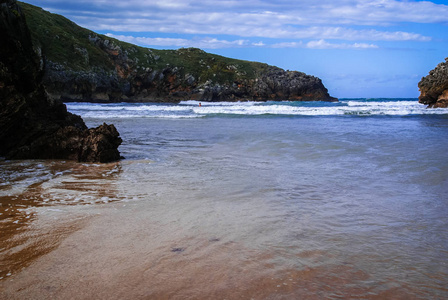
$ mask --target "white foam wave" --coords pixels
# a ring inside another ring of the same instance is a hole
[[[66,103],[67,108],[69,111],[74,110],[84,110],[88,111],[97,110],[121,110],[124,108],[121,106],[116,106],[103,104],[91,103],[82,103],[72,102],[70,103]]]
[[[204,117],[200,115],[190,114],[181,115],[183,114],[167,114],[169,113],[161,114],[140,114],[124,113],[120,114],[108,113],[88,112],[83,114],[82,115],[83,118],[104,119],[118,119],[141,118],[155,118],[178,119],[199,118]]]
[[[240,106],[218,107],[206,107],[196,108],[192,110],[197,114],[207,115],[218,114],[246,115],[332,115],[343,114],[343,112],[331,107],[310,108],[308,107],[297,107],[281,105],[272,105],[266,106],[256,106],[248,107]]]
[[[422,105],[415,101],[389,101],[385,102],[377,101],[346,101],[347,105],[353,107],[357,106],[378,107],[392,107],[401,106],[399,107],[406,106],[413,106],[418,105],[416,106],[420,106]]]
[[[141,105],[135,104],[129,104],[125,103],[115,104],[100,104],[70,103],[66,105],[69,110],[73,110],[100,111],[147,111],[151,112],[152,111],[186,111],[191,108],[176,105],[172,105],[140,104]]]
[[[182,101],[178,104],[180,105],[197,107],[210,106],[236,106],[234,105],[241,106],[252,106],[264,103],[266,102],[252,102],[254,101],[248,102],[205,102],[193,100],[189,100],[187,101]]]
[[[448,114],[448,109],[427,109],[424,105],[420,104],[416,101],[370,101],[346,100],[338,103],[306,102],[210,102],[202,102],[200,107],[198,101],[184,101],[177,105],[173,104],[131,104],[127,103],[113,104],[97,104],[71,103],[67,105],[70,111],[87,118],[101,118],[105,119],[116,118],[194,118],[217,115],[245,115],[252,116],[256,115],[303,116],[360,115],[360,116],[379,115],[404,116],[409,115]]]

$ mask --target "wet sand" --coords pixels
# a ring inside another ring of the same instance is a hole
[[[401,282],[381,281],[349,261],[341,261],[337,254],[328,251],[310,248],[305,249],[290,247],[285,248],[266,242],[264,234],[269,235],[268,228],[258,237],[252,235],[253,225],[235,219],[233,208],[217,204],[207,208],[189,198],[198,196],[198,188],[181,196],[171,189],[150,189],[157,201],[140,201],[142,196],[122,197],[123,189],[132,188],[125,184],[120,188],[114,178],[121,172],[122,164],[96,165],[84,165],[69,163],[36,162],[37,166],[54,174],[47,178],[42,176],[14,196],[3,196],[2,201],[1,243],[2,247],[1,263],[0,298],[5,299],[292,299],[352,298],[369,299],[410,299],[425,298],[425,294]],[[130,169],[135,163],[125,162],[125,168]],[[248,210],[250,203],[239,207]],[[91,195],[96,201],[87,201]],[[61,168],[67,168],[67,173],[62,172]],[[224,228],[219,222],[227,224]]]
[[[288,266],[278,262],[279,256],[275,249],[267,250],[256,249],[232,240],[227,236],[213,236],[201,230],[184,230],[181,223],[171,220],[167,223],[155,222],[142,213],[138,204],[115,203],[96,207],[66,207],[41,215],[30,231],[35,231],[34,244],[23,245],[25,249],[8,260],[22,262],[14,268],[14,274],[0,281],[0,296],[4,299],[293,299],[345,298],[349,297],[365,299],[417,299],[418,291],[389,282],[378,282],[372,285],[370,275],[349,263],[341,264],[329,253],[319,251],[297,252],[294,257],[285,257],[291,261],[307,259],[315,263],[311,266]],[[320,264],[328,259],[333,260],[334,264]]]

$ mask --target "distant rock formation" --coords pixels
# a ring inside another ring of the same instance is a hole
[[[195,100],[212,102],[225,101],[267,101],[271,100],[312,101],[338,101],[329,95],[320,78],[293,71],[285,71],[279,68],[269,66],[264,73],[257,74],[255,79],[237,79],[230,83],[222,83],[211,79],[201,82],[191,74],[184,74],[186,70],[175,67],[166,67],[160,70],[150,69],[144,72],[133,70],[124,77],[118,72],[107,72],[103,70],[97,72],[75,71],[61,67],[48,60],[44,83],[51,96],[66,102],[177,102],[187,100]],[[130,65],[125,61],[116,61],[115,70],[121,70],[123,65]]]
[[[435,69],[431,70],[427,76],[422,78],[418,85],[420,92],[419,101],[420,103],[428,105],[428,107],[439,108],[444,108],[448,107],[448,58],[446,58],[444,62],[440,63]]]
[[[87,129],[81,117],[67,112],[66,106],[62,102],[53,100],[49,98],[42,83],[43,71],[43,62],[34,50],[30,33],[27,27],[23,13],[15,0],[0,0],[0,144],[0,155],[9,159],[66,159],[89,162],[106,162],[120,160],[120,155],[117,149],[122,142],[116,129],[113,125],[102,125],[94,129]]]
[[[45,63],[44,85],[52,97],[66,102],[75,101],[108,102],[176,102],[184,100],[215,101],[251,101],[286,100],[309,101],[315,100],[330,101],[338,101],[331,97],[320,79],[301,72],[289,71],[265,64],[233,59],[211,54],[196,48],[184,48],[177,50],[159,50],[140,47],[98,34],[77,25],[60,15],[52,14],[32,5],[22,3],[35,43],[40,47]]]

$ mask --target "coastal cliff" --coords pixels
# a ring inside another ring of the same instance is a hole
[[[121,159],[117,148],[122,143],[116,128],[112,125],[102,125],[94,129],[87,129],[81,117],[67,112],[66,106],[62,102],[49,98],[42,82],[44,63],[39,55],[34,50],[30,33],[27,27],[25,17],[20,7],[15,0],[0,0],[0,131],[0,155],[9,159],[44,159],[51,158],[93,162],[106,162]]]
[[[446,58],[444,62],[440,63],[435,69],[431,70],[427,76],[422,78],[418,85],[420,92],[419,101],[420,103],[428,105],[428,107],[439,108],[444,108],[448,107],[448,58]]]
[[[110,102],[176,102],[184,100],[217,101],[249,101],[286,100],[309,101],[313,100],[338,101],[331,97],[320,79],[301,72],[289,71],[265,64],[233,59],[207,53],[197,48],[184,48],[177,50],[159,50],[140,47],[98,34],[78,26],[62,16],[50,13],[31,5],[22,3],[35,44],[39,47],[45,66],[44,85],[52,97],[66,102],[75,101]]]

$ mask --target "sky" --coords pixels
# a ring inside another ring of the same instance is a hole
[[[53,13],[61,14],[81,26],[102,34],[145,47],[160,49],[176,49],[184,47],[197,47],[211,53],[239,59],[262,62],[289,70],[300,71],[321,78],[332,96],[340,98],[416,98],[419,94],[417,83],[448,56],[448,1],[377,0],[151,0],[23,0],[28,3],[39,6]]]

